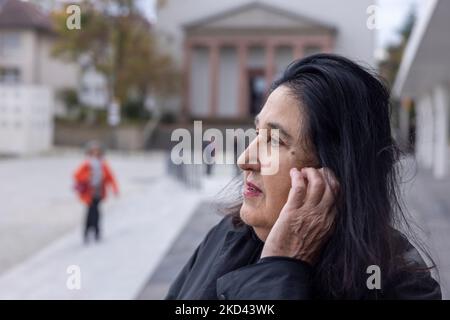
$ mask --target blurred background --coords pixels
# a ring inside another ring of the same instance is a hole
[[[175,165],[170,161],[171,135],[177,127],[193,131],[193,120],[202,120],[203,129],[251,128],[269,85],[292,60],[320,52],[332,52],[342,54],[380,72],[392,89],[392,127],[397,141],[407,155],[404,160],[405,177],[403,187],[407,206],[438,265],[444,298],[450,297],[450,178],[449,174],[450,42],[450,2],[443,0],[349,0],[337,2],[332,0],[216,0],[93,0],[89,1],[43,0],[0,0],[0,299],[162,299],[171,282],[211,226],[220,220],[216,212],[217,195],[237,173],[235,165]],[[75,191],[74,172],[84,161],[86,143],[95,139],[105,147],[107,160],[120,189],[118,197],[109,196],[101,203],[101,241],[85,244],[83,240],[86,206],[79,200]]]

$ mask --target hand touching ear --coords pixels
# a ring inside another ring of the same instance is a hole
[[[320,250],[332,232],[336,213],[335,199],[339,190],[339,185],[332,171],[326,168],[314,169],[316,168],[304,168],[300,171],[295,168],[290,170],[291,182],[291,188],[289,193],[287,202],[282,209],[278,218],[271,230],[265,242],[261,257],[276,256],[284,256],[298,259],[313,265],[316,261],[320,253]]]

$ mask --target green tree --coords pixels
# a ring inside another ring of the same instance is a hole
[[[411,9],[405,21],[402,26],[398,31],[399,35],[401,39],[399,43],[389,45],[386,50],[387,52],[387,58],[379,64],[381,74],[386,80],[391,88],[394,83],[403,58],[404,52],[411,34],[416,18],[414,8]],[[408,101],[404,100],[404,106],[398,99],[392,98],[391,123],[393,128],[396,132],[397,141],[402,149],[410,151],[414,141],[414,130],[415,116],[414,107],[406,107],[410,105]]]
[[[402,60],[403,54],[407,44],[413,28],[416,18],[414,9],[412,8],[409,13],[405,21],[401,27],[398,31],[400,38],[400,42],[393,44],[389,45],[386,50],[387,54],[387,58],[383,61],[380,62],[380,72],[387,81],[392,86],[394,82],[399,68]]]
[[[161,97],[168,96],[178,89],[178,76],[170,57],[162,53],[158,50],[156,38],[151,29],[151,24],[141,12],[135,0],[105,0],[89,1],[85,0],[80,3],[81,11],[81,30],[69,30],[66,25],[67,14],[65,10],[53,12],[53,18],[58,36],[54,49],[54,55],[68,57],[76,62],[84,58],[99,72],[105,76],[108,84],[108,95],[110,103],[113,99],[118,99],[120,104],[124,103],[130,99],[142,101],[150,94]]]

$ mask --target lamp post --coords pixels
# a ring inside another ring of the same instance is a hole
[[[120,123],[121,119],[120,112],[120,103],[118,99],[114,98],[111,102],[108,107],[108,111],[107,118],[108,123],[112,128],[112,146],[116,148],[118,148],[118,139],[117,128]]]

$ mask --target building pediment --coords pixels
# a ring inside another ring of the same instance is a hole
[[[211,16],[186,24],[185,29],[187,33],[200,33],[236,31],[244,32],[247,31],[259,31],[263,30],[270,31],[278,31],[282,30],[289,31],[314,33],[319,32],[334,33],[336,29],[332,26],[314,19],[273,6],[259,2],[253,2],[226,11],[220,12]]]

